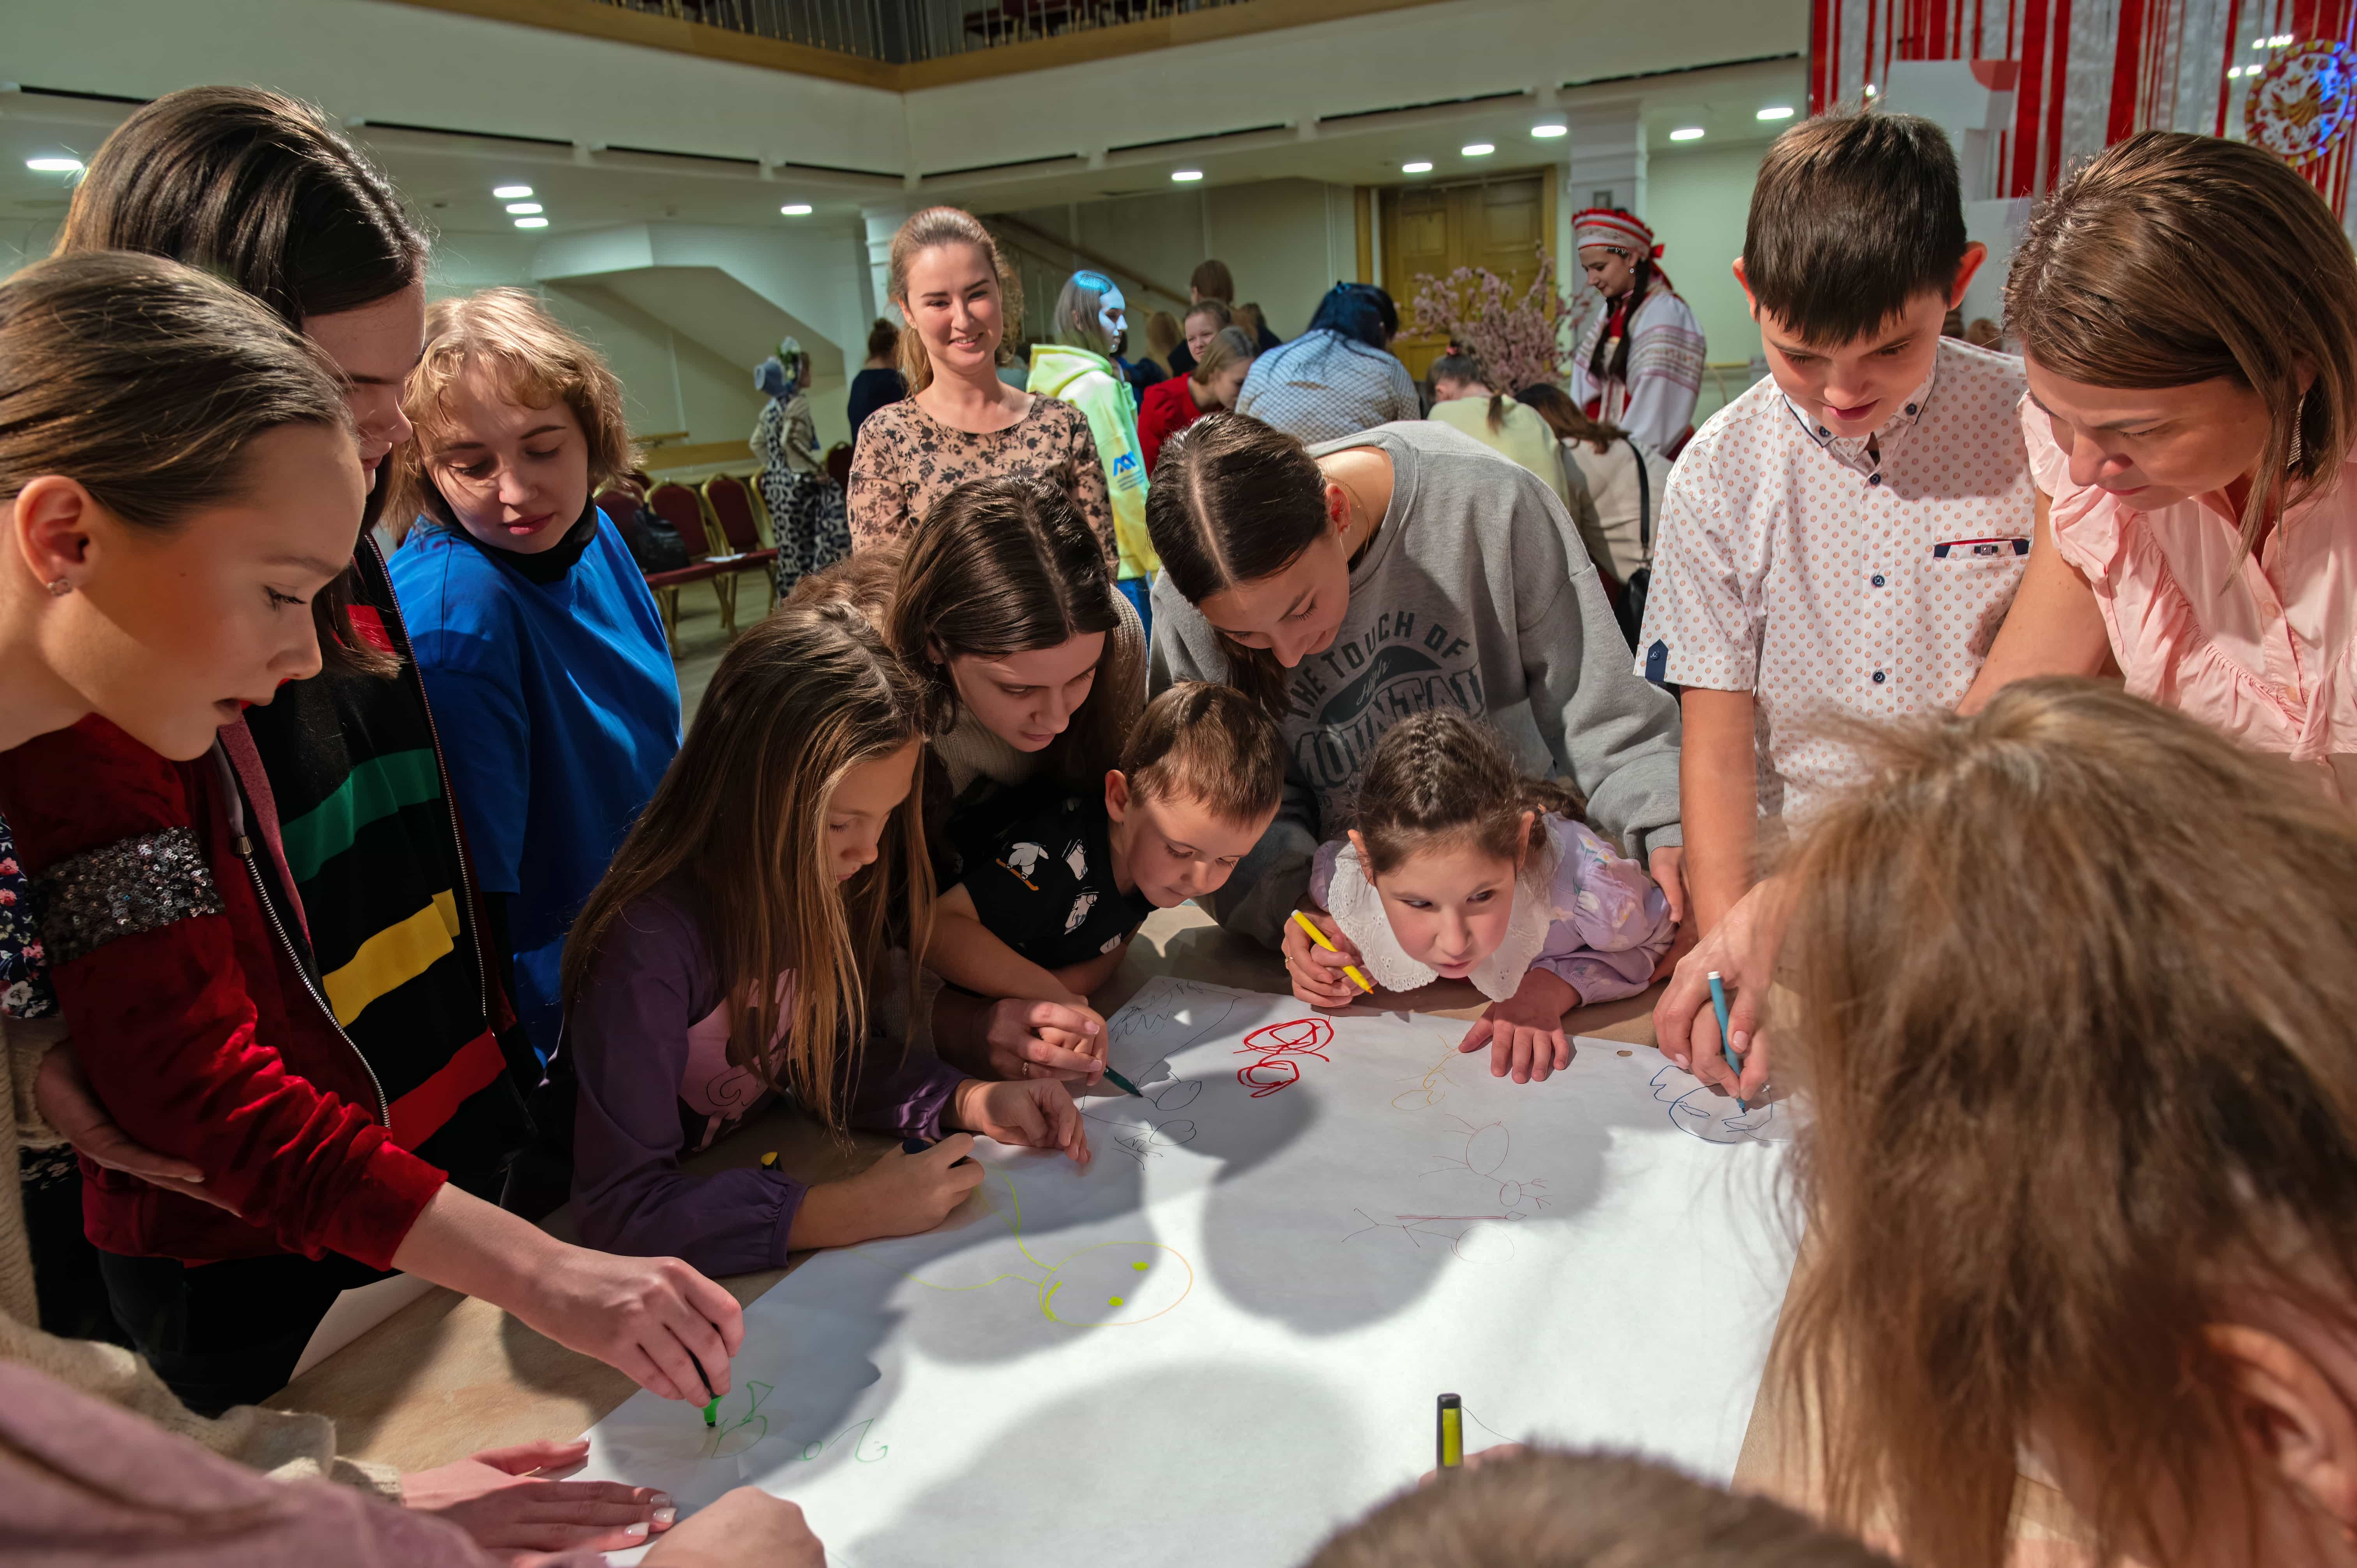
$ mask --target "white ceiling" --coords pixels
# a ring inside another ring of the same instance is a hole
[[[1793,58],[1593,84],[1544,96],[1426,108],[1363,119],[1318,122],[1307,140],[1294,128],[1171,147],[1110,153],[1093,168],[1085,160],[925,178],[912,194],[899,178],[802,171],[785,166],[475,138],[363,124],[351,128],[430,224],[444,234],[515,232],[491,189],[505,184],[531,185],[550,222],[541,236],[642,222],[678,221],[753,227],[848,226],[864,201],[954,200],[985,212],[1291,177],[1356,186],[1438,181],[1560,162],[1566,142],[1533,139],[1530,129],[1582,104],[1633,99],[1640,104],[1655,178],[1671,177],[1680,156],[1734,145],[1764,145],[1784,124],[1757,120],[1761,106],[1803,103],[1803,63]],[[28,92],[0,92],[0,218],[53,223],[64,211],[70,178],[26,169],[27,157],[62,154],[86,157],[132,105]],[[1491,157],[1466,159],[1458,148],[1480,140],[1497,145]],[[1202,183],[1175,186],[1168,174],[1177,167],[1202,170]],[[1706,132],[1699,142],[1671,143],[1668,133],[1690,125]],[[1430,175],[1404,176],[1401,164],[1421,158],[1435,164]],[[789,202],[809,202],[810,216],[788,219],[779,209]]]

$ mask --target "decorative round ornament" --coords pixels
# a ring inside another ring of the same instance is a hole
[[[2285,49],[2246,92],[2245,128],[2247,139],[2295,165],[2309,163],[2322,156],[2345,134],[2357,109],[2357,54],[2338,41],[2316,40]]]

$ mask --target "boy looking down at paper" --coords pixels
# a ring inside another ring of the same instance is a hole
[[[2026,389],[2021,360],[1941,337],[1943,316],[1959,304],[1986,252],[1965,237],[1956,160],[1942,131],[1914,115],[1824,114],[1783,133],[1761,163],[1737,274],[1752,308],[1771,374],[1714,416],[1685,450],[1670,480],[1638,663],[1647,679],[1683,689],[1679,799],[1687,831],[1686,880],[1705,946],[1680,966],[1765,985],[1730,959],[1716,929],[1745,900],[1736,929],[1748,921],[1760,848],[1857,776],[1857,757],[1830,723],[1846,717],[1883,720],[1952,709],[1977,675],[2019,584],[2034,532],[2033,489],[2017,408]],[[1686,1014],[1657,1022],[1665,1054],[1707,1081],[1731,1081],[1712,1022],[1678,1028]],[[1758,1096],[1769,1074],[1766,1056],[1738,1029],[1730,1044],[1743,1065],[1738,1094]]]
[[[926,965],[946,980],[984,995],[1054,1001],[1087,1012],[1085,997],[1114,974],[1132,938],[1149,912],[1216,891],[1270,825],[1282,798],[1285,753],[1275,722],[1241,693],[1225,685],[1187,682],[1172,686],[1149,703],[1128,735],[1119,768],[1107,771],[1102,795],[1035,789],[977,825],[961,845],[965,878],[937,901]],[[1103,1028],[1072,1048],[1103,1055]]]

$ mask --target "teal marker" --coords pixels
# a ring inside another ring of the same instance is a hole
[[[1721,1032],[1723,1055],[1729,1069],[1737,1074],[1738,1084],[1742,1068],[1741,1063],[1731,1048],[1728,1007],[1719,972],[1708,972],[1707,979],[1717,1019]],[[1739,1111],[1748,1114],[1748,1105],[1738,1092],[1736,1096]]]
[[[1108,1066],[1103,1069],[1103,1076],[1118,1088],[1132,1096],[1144,1098],[1141,1091],[1125,1077]]]

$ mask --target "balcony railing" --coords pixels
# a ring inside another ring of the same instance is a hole
[[[1030,40],[1248,3],[1253,0],[602,0],[623,9],[695,21],[743,33],[898,64],[932,59]]]

